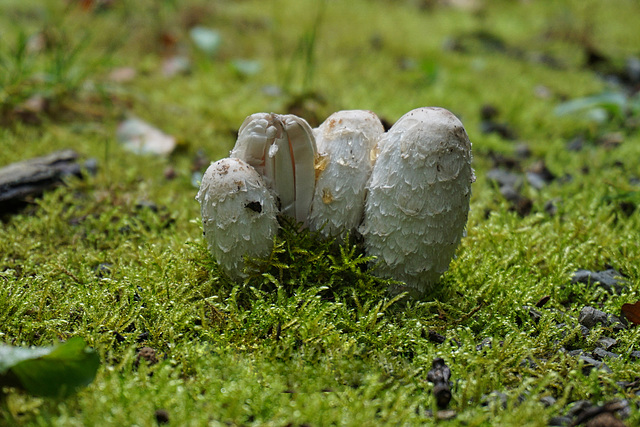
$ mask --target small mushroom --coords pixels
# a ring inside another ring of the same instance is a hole
[[[367,182],[370,176],[375,158],[373,151],[384,129],[378,117],[371,111],[354,110],[335,112],[318,128],[314,130],[319,157],[316,167],[317,179],[309,220],[310,230],[320,230],[325,237],[332,236],[344,237],[347,231],[356,229],[362,221]]]
[[[246,118],[239,130],[238,139],[229,156],[244,160],[263,176],[268,187],[272,189],[280,200],[281,212],[307,225],[309,211],[314,192],[315,180],[314,166],[316,155],[315,139],[311,128],[305,120],[294,115],[280,115],[272,113],[256,113]]]
[[[380,276],[402,281],[422,294],[438,282],[442,273],[446,271],[464,232],[469,210],[470,187],[475,178],[471,165],[471,144],[462,123],[450,111],[440,108],[429,107],[416,109],[404,115],[379,141],[380,153],[376,161],[369,184],[362,230],[367,253],[377,257],[378,265],[375,271]]]
[[[204,233],[210,251],[221,267],[230,277],[237,278],[245,277],[244,268],[244,256],[255,257],[265,257],[270,254],[278,227],[276,202],[261,176],[246,162],[233,158],[226,158],[211,164],[204,174],[196,199],[200,202]]]

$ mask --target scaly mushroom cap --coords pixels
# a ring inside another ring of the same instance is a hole
[[[316,167],[317,174],[316,185],[309,220],[310,230],[320,230],[324,236],[336,236],[343,237],[349,231],[357,228],[362,220],[367,183],[373,167],[373,160],[372,152],[384,130],[379,118],[372,111],[352,110],[333,113],[319,128],[314,130],[319,157]]]
[[[419,292],[424,292],[437,283],[442,273],[446,271],[464,232],[469,210],[470,187],[475,178],[471,165],[471,144],[462,123],[449,111],[441,108],[419,108],[404,115],[380,140],[380,153],[376,161],[368,187],[368,194],[365,207],[365,218],[362,230],[368,255],[375,255],[379,262],[376,274],[402,281]]]
[[[204,234],[211,252],[224,271],[233,278],[244,278],[244,256],[255,257],[265,257],[270,254],[278,228],[276,203],[260,175],[246,162],[233,158],[226,158],[211,164],[203,176],[201,185],[196,198],[201,205]]]
[[[281,115],[270,113],[256,113],[246,118],[239,130],[237,143],[229,155],[245,161],[255,168],[258,173],[263,176],[268,187],[273,189],[280,201],[281,212],[292,217],[306,225],[315,185],[315,174],[314,167],[316,152],[316,145],[312,130],[305,120],[293,115]]]

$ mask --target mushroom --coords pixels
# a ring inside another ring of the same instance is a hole
[[[319,158],[316,167],[317,179],[309,219],[309,225],[311,230],[320,230],[325,237],[336,236],[343,238],[347,232],[357,229],[362,220],[366,190],[366,184],[372,171],[374,159],[372,152],[384,130],[379,118],[372,111],[356,110],[337,112],[328,117],[319,128],[314,130]]]
[[[430,107],[416,109],[402,116],[382,138],[379,143],[380,151],[369,182],[362,229],[366,254],[376,256],[379,262],[375,273],[380,276],[405,282],[410,288],[422,294],[438,282],[442,273],[446,271],[464,232],[469,210],[470,187],[475,178],[471,165],[471,144],[462,123],[448,110]]]
[[[242,278],[246,276],[244,272],[244,256],[255,257],[265,257],[270,254],[278,227],[276,202],[261,176],[245,161],[233,158],[225,158],[210,165],[203,176],[201,185],[196,198],[200,203],[204,234],[210,251],[225,273],[234,278]]]
[[[229,156],[244,160],[263,176],[268,187],[272,189],[279,199],[282,213],[290,216],[306,225],[315,187],[315,177],[314,166],[316,158],[316,145],[312,129],[305,120],[294,115],[280,115],[272,113],[256,113],[246,118],[239,130],[238,139]]]

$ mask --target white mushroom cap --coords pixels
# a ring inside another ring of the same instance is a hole
[[[357,228],[362,220],[367,183],[373,167],[373,159],[372,152],[384,130],[379,118],[372,111],[355,110],[337,112],[328,117],[320,127],[314,130],[319,157],[316,167],[318,174],[309,220],[311,230],[320,230],[324,236],[344,236],[347,232]]]
[[[233,278],[244,278],[244,256],[255,257],[265,257],[270,254],[278,228],[276,203],[260,175],[246,162],[233,158],[226,158],[211,164],[203,176],[201,185],[196,198],[201,205],[204,234],[211,252],[224,271]]]
[[[281,203],[281,212],[294,218],[299,222],[306,224],[315,186],[315,175],[314,166],[316,154],[316,145],[312,130],[308,123],[303,119],[294,115],[280,115],[272,113],[256,113],[246,118],[239,130],[238,138],[230,157],[236,157],[245,161],[255,168],[258,173],[263,176],[268,187],[274,190]]]
[[[362,228],[367,254],[377,256],[379,263],[376,272],[381,276],[403,281],[422,293],[438,282],[440,275],[446,271],[463,234],[467,220],[471,192],[470,187],[475,178],[471,165],[471,144],[462,124],[451,112],[441,108],[419,108],[404,115],[380,140],[380,153],[376,161],[368,187],[369,191],[366,202],[364,223]]]

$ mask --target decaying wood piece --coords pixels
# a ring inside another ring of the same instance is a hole
[[[77,163],[78,153],[69,149],[54,152],[48,155],[10,164],[0,169],[0,212],[5,212],[15,209],[32,198],[40,195],[45,191],[59,185],[65,176],[80,176],[82,166]]]

